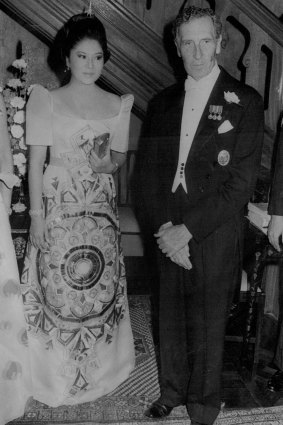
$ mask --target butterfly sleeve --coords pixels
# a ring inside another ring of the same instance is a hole
[[[120,97],[122,102],[120,111],[119,116],[119,120],[112,139],[111,144],[111,149],[118,152],[122,153],[126,153],[128,149],[129,137],[130,116],[134,100],[134,96],[130,94],[127,94]]]
[[[52,146],[52,130],[51,97],[49,92],[43,87],[39,85],[35,85],[35,86],[32,90],[31,94],[27,103],[26,114],[26,144],[31,145]]]

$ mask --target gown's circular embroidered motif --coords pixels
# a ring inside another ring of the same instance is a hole
[[[60,267],[62,276],[64,279],[65,283],[75,290],[84,290],[91,289],[99,280],[105,268],[105,262],[103,254],[97,247],[90,245],[81,245],[72,248],[64,254]]]

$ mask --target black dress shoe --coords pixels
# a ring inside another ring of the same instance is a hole
[[[150,418],[163,418],[169,415],[173,409],[173,407],[170,407],[158,401],[156,401],[152,403],[152,404],[144,413],[144,415]]]
[[[283,390],[283,371],[278,371],[268,380],[267,387],[270,391],[277,392],[282,392]]]

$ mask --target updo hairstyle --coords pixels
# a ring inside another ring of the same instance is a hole
[[[64,41],[61,46],[61,54],[63,59],[69,58],[71,50],[81,41],[85,39],[92,39],[97,41],[101,45],[103,52],[104,59],[104,63],[106,63],[110,56],[110,53],[108,49],[107,44],[106,32],[104,26],[100,20],[93,15],[91,16],[86,13],[83,13],[72,16],[63,27]]]

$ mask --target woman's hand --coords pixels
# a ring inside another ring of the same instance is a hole
[[[41,216],[36,216],[31,218],[30,235],[30,239],[31,243],[33,246],[41,251],[45,251],[49,250],[49,245],[47,241],[47,235],[45,232],[45,219]]]
[[[96,154],[93,148],[89,154],[89,159],[90,165],[93,171],[97,173],[106,173],[111,174],[114,170],[117,167],[113,163],[111,159],[111,154],[110,147],[103,158],[99,158]]]

